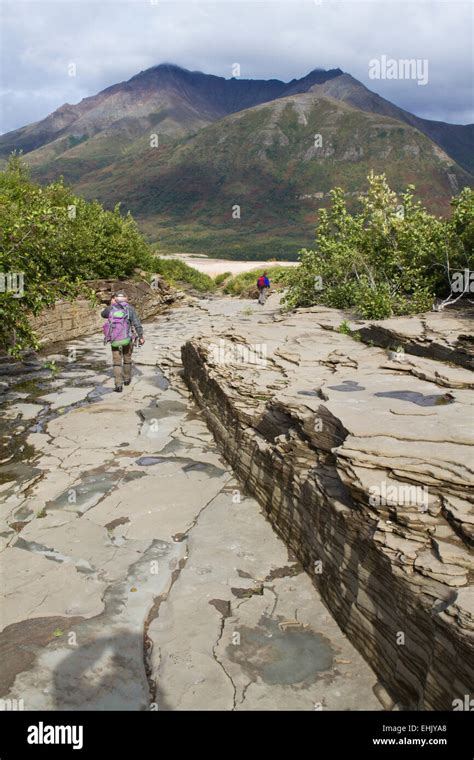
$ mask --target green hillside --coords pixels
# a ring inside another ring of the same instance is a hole
[[[108,208],[120,201],[124,210],[131,210],[149,240],[157,243],[163,252],[199,252],[231,258],[295,258],[300,247],[309,245],[313,237],[315,209],[328,204],[330,188],[338,185],[347,193],[349,201],[363,189],[369,172],[385,172],[390,185],[398,191],[414,183],[418,195],[431,211],[438,214],[448,213],[451,196],[473,179],[427,137],[413,127],[390,117],[364,112],[332,98],[310,92],[277,100],[228,116],[199,131],[197,135],[151,148],[142,140],[128,142],[119,161],[108,163],[105,148],[101,155],[101,141],[88,140],[63,153],[59,163],[53,159],[39,165],[34,153],[33,176],[43,179],[58,171],[58,165],[77,191],[88,199],[99,198]],[[240,218],[234,218],[236,205],[240,206]]]

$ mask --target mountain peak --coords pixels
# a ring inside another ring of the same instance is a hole
[[[330,69],[314,68],[303,77],[286,82],[279,79],[262,79],[238,77],[226,77],[190,70],[170,61],[165,61],[137,73],[134,77],[111,86],[75,105],[65,103],[43,120],[0,137],[0,157],[8,155],[12,150],[22,150],[26,153],[38,150],[47,145],[55,142],[56,159],[61,151],[76,150],[75,138],[79,134],[84,142],[83,151],[93,150],[103,139],[109,145],[108,135],[111,129],[125,140],[142,139],[149,128],[159,129],[160,134],[174,140],[192,134],[226,116],[259,105],[310,92],[344,102],[356,110],[387,116],[415,127],[435,141],[452,158],[469,171],[473,170],[472,151],[472,136],[474,126],[458,126],[422,120],[385,100],[339,68]],[[106,153],[112,162],[115,154],[107,149]],[[118,151],[122,143],[117,141]]]

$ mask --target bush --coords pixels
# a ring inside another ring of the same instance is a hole
[[[219,286],[225,282],[228,278],[232,276],[232,272],[226,272],[218,275],[214,278],[214,282],[216,286]]]
[[[61,181],[42,187],[31,182],[26,167],[18,156],[12,154],[5,171],[0,173],[0,271],[3,283],[0,294],[0,344],[15,355],[28,346],[37,347],[37,341],[29,325],[28,316],[37,314],[60,297],[74,298],[79,292],[91,294],[84,286],[84,280],[109,277],[124,278],[133,274],[136,267],[153,272],[154,259],[149,248],[138,231],[130,214],[123,218],[117,205],[113,211],[105,211],[98,202],[89,203],[74,194]],[[9,287],[7,278],[13,273],[21,273],[24,279],[24,291],[21,297]]]
[[[453,216],[448,222],[430,215],[414,198],[412,185],[399,197],[388,187],[385,175],[377,176],[370,174],[368,194],[359,198],[361,211],[351,215],[347,209],[343,192],[339,187],[331,191],[332,202],[329,208],[320,210],[315,249],[300,251],[300,266],[290,271],[288,292],[285,301],[287,307],[308,306],[318,303],[337,308],[355,308],[365,318],[381,319],[394,315],[419,313],[431,308],[435,295],[446,295],[450,290],[449,271],[473,267],[472,245],[474,237],[474,192],[467,187],[453,202]]]
[[[158,257],[154,259],[154,271],[164,277],[169,284],[184,283],[189,285],[196,290],[200,292],[207,292],[215,289],[215,282],[212,278],[205,274],[200,272],[179,259],[166,259]]]
[[[256,283],[263,270],[252,270],[238,274],[231,278],[225,285],[224,292],[231,295],[240,295],[249,289],[256,288]],[[289,282],[289,277],[292,267],[275,266],[266,269],[271,285],[277,285],[284,286]]]

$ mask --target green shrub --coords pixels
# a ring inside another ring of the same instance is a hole
[[[100,278],[124,278],[132,275],[136,268],[153,271],[154,258],[130,215],[122,216],[117,205],[113,211],[105,211],[98,202],[89,203],[77,196],[60,181],[44,187],[31,183],[26,167],[19,157],[13,153],[4,172],[0,172],[0,272],[3,278],[12,273],[22,273],[24,280],[24,291],[21,297],[5,284],[0,291],[0,345],[16,355],[25,347],[37,347],[37,341],[29,324],[29,314],[35,315],[60,297],[72,298],[81,293],[92,295],[84,284],[84,280]]]
[[[199,292],[207,292],[215,289],[215,282],[212,278],[205,274],[200,272],[179,259],[166,259],[157,257],[154,261],[154,270],[157,274],[161,274],[169,284],[173,285],[178,284],[187,284]]]
[[[289,280],[289,275],[293,267],[273,266],[267,269],[264,268],[241,273],[231,278],[225,285],[224,292],[231,295],[240,295],[246,291],[256,286],[257,279],[261,275],[263,271],[266,271],[272,285],[276,285],[285,286]]]
[[[226,272],[218,275],[214,278],[214,282],[216,286],[220,286],[226,280],[233,275],[232,274],[231,272]]]
[[[447,221],[431,216],[414,198],[412,185],[399,197],[388,187],[385,175],[377,176],[370,174],[368,194],[359,198],[361,210],[353,215],[348,212],[343,192],[339,187],[331,191],[332,200],[330,208],[320,210],[315,249],[300,251],[300,266],[290,271],[288,292],[284,301],[289,308],[310,306],[318,303],[337,308],[354,308],[365,318],[382,319],[394,315],[418,313],[430,309],[436,295],[446,296],[450,291],[449,271],[473,268],[474,214],[474,192],[467,187],[452,202],[454,215]]]
[[[349,324],[347,320],[343,320],[337,329],[338,332],[342,334],[351,335],[352,331]]]

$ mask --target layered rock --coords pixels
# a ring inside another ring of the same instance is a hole
[[[474,591],[472,584],[473,494],[472,422],[474,402],[472,396],[473,375],[467,370],[411,355],[392,362],[381,349],[368,346],[334,330],[340,314],[320,308],[274,319],[264,318],[250,327],[193,339],[182,348],[185,377],[230,465],[264,508],[268,518],[313,579],[335,619],[377,673],[386,688],[402,709],[453,709],[453,700],[470,693],[473,681]],[[445,341],[455,345],[459,338],[451,334]],[[462,322],[463,335],[470,325]]]
[[[9,461],[0,467],[0,570],[0,699],[22,701],[25,710],[353,710],[390,708],[391,704],[371,669],[328,614],[315,587],[262,516],[257,502],[243,493],[217,449],[181,378],[180,346],[195,334],[248,322],[250,305],[235,299],[190,301],[146,325],[146,344],[134,353],[133,382],[119,396],[111,391],[110,356],[99,334],[77,341],[73,361],[62,345],[46,356],[57,364],[57,372],[41,375],[6,393],[5,407],[0,418],[14,443]]]
[[[474,312],[471,308],[470,312],[454,311],[431,312],[424,315],[401,318],[394,318],[355,325],[356,331],[364,342],[388,348],[402,347],[408,353],[458,365],[474,370],[474,336],[469,333],[469,326],[472,322]]]
[[[69,341],[99,331],[103,322],[100,313],[103,304],[109,302],[111,294],[120,289],[124,289],[128,295],[130,303],[134,305],[141,319],[149,318],[161,312],[175,300],[176,295],[161,277],[156,274],[153,287],[147,282],[143,280],[94,280],[86,283],[96,294],[98,305],[94,305],[91,301],[85,298],[78,298],[71,301],[63,300],[56,302],[53,307],[44,310],[38,315],[30,320],[32,326],[43,346],[47,346],[57,342]]]

